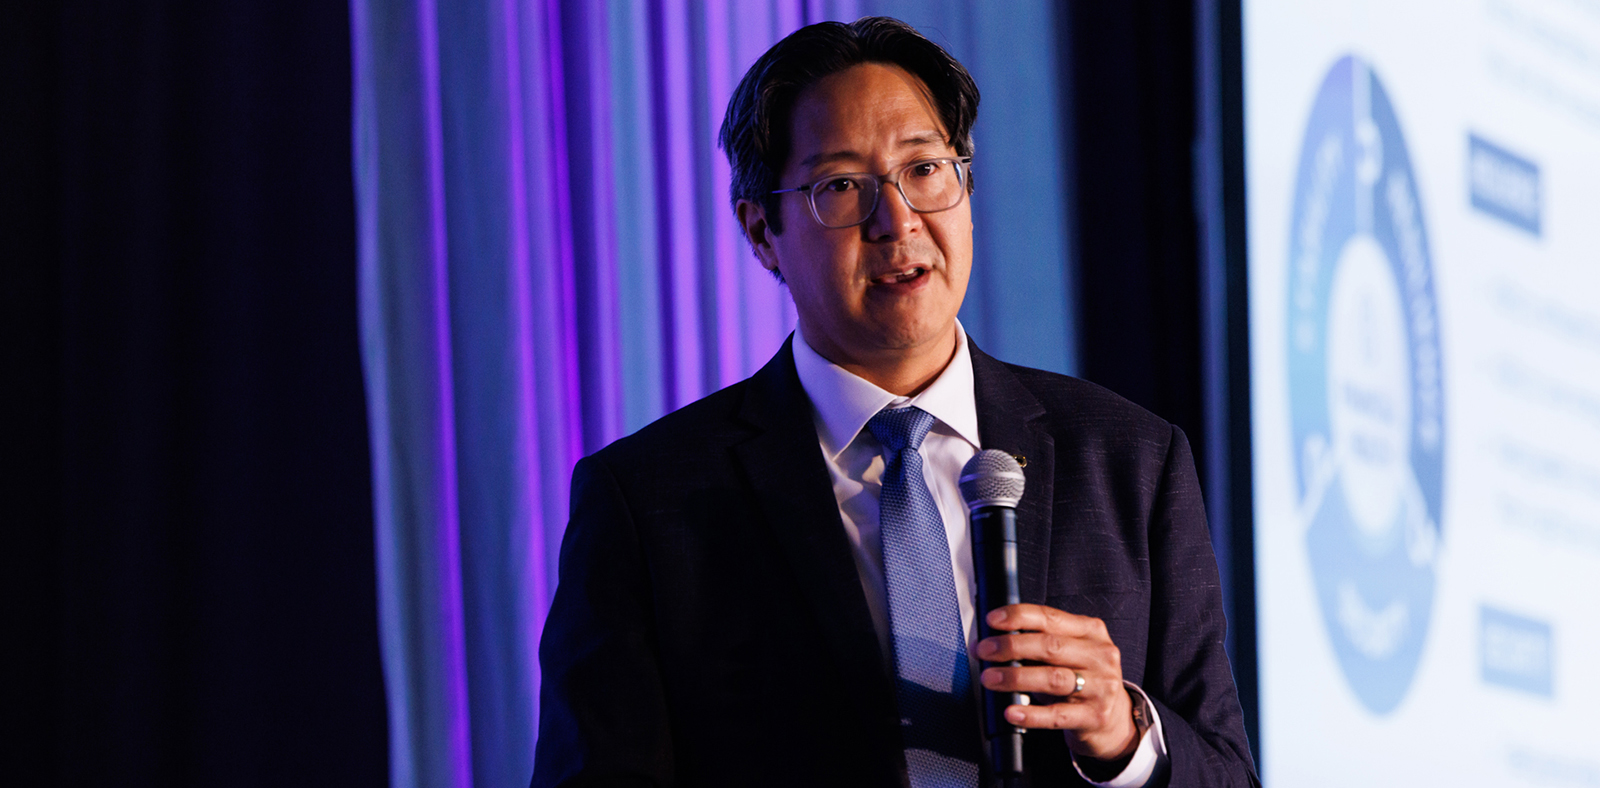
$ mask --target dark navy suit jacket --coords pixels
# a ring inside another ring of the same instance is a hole
[[[533,785],[895,786],[906,781],[893,692],[815,433],[811,407],[795,371],[789,343],[755,376],[681,409],[581,461],[574,471],[571,516],[560,553],[560,581],[541,641],[542,693]],[[982,446],[1026,457],[1026,490],[1018,509],[1021,598],[1104,620],[1121,653],[1124,674],[1154,699],[1166,731],[1173,786],[1247,785],[1255,781],[1227,655],[1219,582],[1190,449],[1180,430],[1098,386],[1074,378],[1000,363],[972,347]],[[1034,786],[1081,784],[1059,731],[1028,732],[1024,757]]]

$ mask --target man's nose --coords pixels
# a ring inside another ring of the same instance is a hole
[[[873,213],[866,225],[870,239],[875,240],[893,240],[915,229],[921,222],[921,215],[912,209],[898,184],[885,182],[881,184],[879,197]]]

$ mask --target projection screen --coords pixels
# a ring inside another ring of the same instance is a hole
[[[1397,785],[1600,785],[1600,0],[1387,0],[1383,2],[1244,2],[1242,8],[1253,500],[1262,769],[1270,786]]]

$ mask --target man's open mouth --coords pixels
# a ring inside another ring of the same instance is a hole
[[[928,269],[918,266],[877,277],[871,280],[873,284],[878,285],[898,284],[911,281],[925,274]]]

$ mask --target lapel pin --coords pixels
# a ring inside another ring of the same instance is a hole
[[[1027,457],[1019,454],[1012,454],[1011,456],[1015,459],[1020,467],[1026,467],[1028,463]]]

